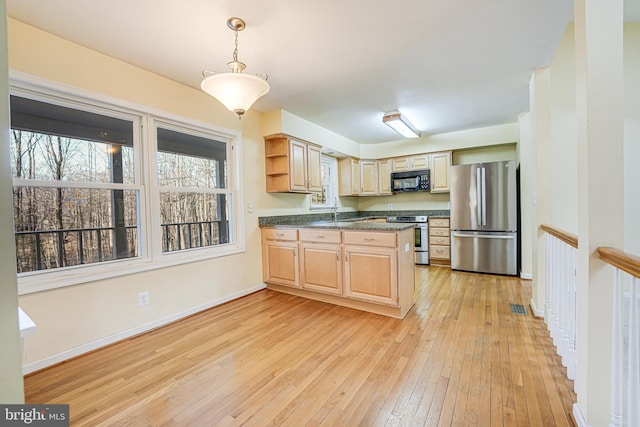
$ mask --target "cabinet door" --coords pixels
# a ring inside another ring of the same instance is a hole
[[[393,158],[392,161],[392,172],[398,172],[407,171],[411,169],[411,161],[410,157],[399,157],[397,158]]]
[[[297,251],[298,251],[298,246],[297,242],[286,242],[270,240],[263,240],[263,278],[265,282],[295,287],[299,287],[299,271]]]
[[[360,195],[378,195],[378,175],[377,160],[360,160],[360,181],[361,187]]]
[[[392,194],[391,190],[390,181],[390,160],[378,160],[378,194],[383,195]]]
[[[291,191],[298,192],[307,192],[307,144],[305,143],[294,140],[290,140],[290,185]]]
[[[309,144],[307,150],[307,159],[308,191],[313,192],[322,192],[321,164],[321,149],[320,147]]]
[[[449,177],[449,167],[452,162],[452,152],[444,152],[442,153],[435,153],[431,155],[431,193],[442,192],[450,192]]]
[[[361,185],[360,180],[360,161],[354,158],[351,164],[352,188],[352,194],[356,195],[360,195],[360,189]]]
[[[390,305],[398,306],[397,283],[397,256],[395,248],[371,247],[363,247],[345,246],[345,295],[352,298]]]
[[[300,255],[301,287],[305,289],[326,293],[338,295],[342,295],[343,291],[342,280],[342,267],[341,244],[300,243]]]
[[[421,155],[417,155],[412,157],[411,164],[411,169],[416,170],[418,170],[429,169],[430,165],[430,158],[429,154],[423,154]]]

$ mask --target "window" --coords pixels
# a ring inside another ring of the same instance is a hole
[[[134,119],[117,118],[11,95],[11,131],[12,171],[14,179],[13,202],[18,273],[59,268],[139,256],[139,228],[137,206],[142,187],[136,184],[134,176],[135,153],[133,139]]]
[[[316,208],[321,209],[334,207],[337,202],[336,200],[337,194],[336,188],[337,186],[337,162],[335,158],[329,156],[323,155],[321,161],[321,171],[322,191],[320,192],[312,193],[311,204],[311,209]]]
[[[228,187],[227,158],[227,144],[207,137],[169,129],[167,123],[156,127],[157,147],[157,171],[160,194],[160,209],[162,229],[162,252],[169,252],[201,247],[225,244],[231,242],[229,223],[232,194]]]
[[[26,80],[11,81],[11,167],[13,175],[13,203],[18,280],[21,294],[245,251],[242,212],[238,208],[240,183],[237,151],[242,147],[239,134],[168,114],[164,115],[94,98],[92,94],[69,94],[68,88],[63,92]]]

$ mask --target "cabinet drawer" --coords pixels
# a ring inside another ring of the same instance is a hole
[[[430,236],[434,236],[449,237],[450,232],[449,228],[435,228],[431,226],[429,228],[429,234]]]
[[[299,240],[308,242],[331,243],[341,243],[341,232],[337,230],[311,229],[299,229]]]
[[[297,229],[289,229],[269,228],[265,228],[261,231],[263,232],[263,237],[268,240],[273,240],[296,241],[297,239]]]
[[[440,245],[449,246],[450,244],[450,239],[449,237],[437,236],[433,236],[429,238],[429,243],[433,245]]]
[[[354,232],[346,231],[344,234],[344,243],[354,245],[382,246],[391,247],[396,247],[396,233],[370,232]]]
[[[430,249],[429,254],[430,258],[445,259],[450,259],[450,247],[448,246],[432,245],[429,246]]]
[[[428,221],[430,227],[449,227],[450,225],[449,220],[450,222],[449,218],[429,218]]]

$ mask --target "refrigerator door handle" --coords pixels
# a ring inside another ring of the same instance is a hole
[[[481,219],[483,227],[487,225],[487,220],[486,197],[486,171],[484,165],[481,169],[481,173],[482,181],[481,179],[482,191],[482,209],[481,207],[482,213]]]
[[[475,234],[469,234],[455,233],[456,232],[452,233],[453,238],[454,237],[465,238],[475,238],[496,239],[515,239],[515,236],[511,235],[497,235]]]
[[[482,212],[482,207],[483,193],[484,187],[480,184],[482,183],[481,178],[481,167],[476,170],[476,196],[477,220],[479,226],[483,225]]]

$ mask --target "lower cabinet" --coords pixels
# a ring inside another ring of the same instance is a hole
[[[301,288],[336,295],[343,295],[342,264],[342,251],[340,231],[314,230],[300,230],[300,254]]]
[[[396,266],[396,253],[395,248],[371,247],[353,247],[345,246],[345,296],[380,303],[392,305],[398,305]]]
[[[299,287],[299,270],[298,253],[297,230],[293,229],[270,229],[264,228],[262,232],[263,279],[267,283],[272,283],[294,287]]]
[[[399,318],[403,318],[414,303],[415,279],[413,247],[413,229],[392,232],[386,231],[347,231],[309,228],[291,229],[263,228],[263,277],[270,289],[318,300]]]

